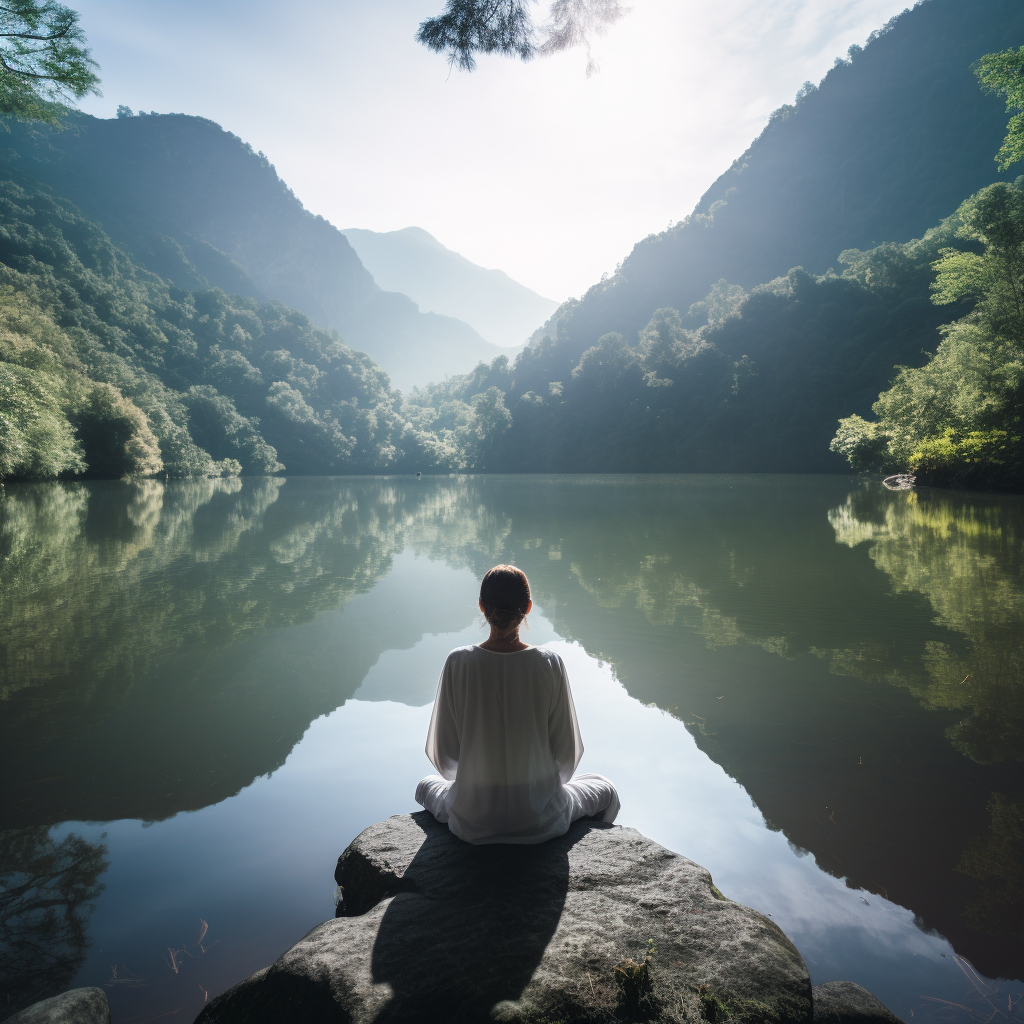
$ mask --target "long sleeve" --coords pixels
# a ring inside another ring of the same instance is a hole
[[[443,816],[452,832],[469,843],[536,843],[566,833],[576,804],[565,785],[572,777],[584,750],[564,664],[556,652],[536,647],[509,653],[492,652],[475,645],[452,650],[442,670],[427,732],[426,755],[443,779],[433,776],[423,781],[437,788],[440,803],[430,809],[440,821]]]
[[[549,733],[552,753],[562,785],[570,781],[578,765],[584,750],[567,675],[564,665],[559,657],[560,679],[556,687],[549,716]]]
[[[459,729],[452,697],[451,660],[450,655],[441,673],[428,731],[425,751],[428,758],[443,778],[452,782],[456,776],[460,752],[460,742]]]

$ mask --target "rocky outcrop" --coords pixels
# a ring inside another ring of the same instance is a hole
[[[883,1003],[862,986],[846,981],[835,981],[816,986],[812,991],[813,1001],[813,1024],[902,1024],[899,1018],[885,1007]]]
[[[73,989],[56,996],[35,1003],[5,1020],[3,1024],[110,1024],[111,1018],[107,997],[101,988],[93,987]]]
[[[306,1023],[418,1021],[596,1022],[632,1018],[698,1022],[731,1016],[746,1021],[812,1023],[810,976],[796,948],[770,919],[721,895],[706,869],[661,847],[634,830],[593,822],[576,822],[566,836],[537,846],[473,846],[463,843],[426,813],[393,817],[364,831],[340,857],[335,877],[343,889],[342,916],[317,927],[272,965],[211,1002],[196,1021],[206,1024],[296,1020]]]

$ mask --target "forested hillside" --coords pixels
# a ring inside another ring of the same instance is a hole
[[[131,254],[135,263],[190,291],[214,286],[264,302],[275,298],[300,310],[319,325],[339,330],[351,346],[370,354],[402,389],[465,370],[480,359],[491,359],[498,352],[468,325],[454,318],[421,312],[408,296],[381,291],[341,232],[322,218],[307,212],[265,157],[208,119],[175,114],[122,116],[108,121],[75,113],[67,131],[13,122],[0,138],[0,173],[31,189],[43,183],[69,200]]]
[[[984,54],[1024,43],[1024,5],[1017,0],[927,0],[890,22],[863,48],[853,47],[848,60],[838,62],[818,87],[806,85],[793,105],[778,109],[761,135],[706,192],[690,216],[668,230],[640,241],[614,274],[591,288],[580,302],[563,305],[558,318],[558,339],[573,360],[609,331],[633,336],[659,307],[686,310],[722,278],[749,289],[799,266],[816,275],[835,267],[839,252],[918,237],[953,211],[967,197],[998,178],[994,160],[1007,124],[1003,101],[980,90],[970,65]]]
[[[912,468],[931,480],[1007,487],[1022,479],[1020,288],[1024,287],[1024,179],[991,185],[1006,118],[1003,101],[982,91],[970,65],[985,52],[1024,35],[1024,4],[929,0],[901,17],[782,112],[683,224],[638,246],[615,277],[561,307],[513,363],[503,355],[401,397],[373,359],[354,351],[361,322],[390,334],[392,358],[409,349],[402,325],[448,322],[420,315],[406,297],[381,292],[341,233],[304,210],[266,160],[209,121],[172,115],[76,120],[65,133],[16,125],[1,148],[3,223],[0,232],[0,400],[0,474],[33,477],[167,472],[173,475],[459,470],[522,472],[801,472]],[[410,376],[433,359],[421,335],[419,355],[402,357]],[[266,297],[291,294],[313,318]],[[322,327],[347,322],[344,338]]]
[[[828,448],[838,417],[869,409],[898,362],[920,362],[922,350],[938,343],[937,329],[951,314],[930,302],[931,263],[944,247],[968,248],[971,243],[956,236],[956,223],[946,222],[911,243],[844,252],[836,261],[844,273],[814,276],[799,268],[747,292],[722,280],[687,312],[661,307],[637,335],[605,334],[574,360],[567,345],[547,338],[524,351],[513,365],[501,358],[469,375],[413,393],[418,415],[407,414],[420,428],[453,438],[465,464],[488,470],[557,471],[803,472],[842,471],[844,461]],[[490,432],[483,441],[459,424],[480,421],[486,407]],[[964,313],[972,307],[969,297],[954,304],[954,312]]]
[[[1024,179],[992,185],[1007,115],[1003,98],[983,92],[973,67],[980,57],[1024,39],[1024,5],[997,0],[980,6],[963,0],[929,0],[894,20],[830,72],[819,88],[805,86],[795,105],[776,112],[763,134],[703,198],[692,216],[666,233],[640,242],[615,275],[560,308],[513,365],[503,359],[413,395],[418,426],[452,438],[465,464],[487,470],[750,472],[840,471],[844,455],[855,469],[913,469],[927,482],[1016,487],[1024,478],[1022,447],[1020,288],[1024,286]],[[462,425],[486,408],[491,433],[481,441]],[[844,424],[828,451],[839,418]]]
[[[135,265],[103,232],[66,201],[0,181],[0,477],[107,476],[166,473],[175,476],[246,473],[326,473],[394,470],[419,453],[418,440],[399,414],[401,399],[380,367],[299,312],[274,301],[263,303],[213,290],[188,292]]]
[[[871,409],[878,419],[868,421],[856,414],[842,420],[831,447],[844,455],[855,469],[911,472],[924,482],[999,489],[1024,489],[1024,175],[1013,185],[996,182],[962,204],[951,224],[961,242],[972,243],[977,251],[960,252],[948,247],[940,249],[933,268],[932,303],[949,308],[968,300],[975,305],[971,313],[942,326],[940,346],[922,367],[900,366],[891,387],[881,393]]]

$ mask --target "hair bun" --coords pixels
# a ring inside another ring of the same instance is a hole
[[[485,574],[481,584],[479,600],[489,624],[501,630],[507,630],[519,624],[525,616],[531,600],[530,586],[525,573],[517,567],[505,564],[501,564],[494,567]]]

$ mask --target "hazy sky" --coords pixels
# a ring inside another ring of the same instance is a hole
[[[804,80],[819,81],[837,58],[906,6],[907,0],[636,0],[630,14],[596,44],[602,71],[587,80],[583,53],[573,52],[525,64],[504,58],[483,58],[472,75],[453,70],[413,40],[419,21],[443,9],[443,0],[311,0],[287,3],[258,0],[78,0],[83,25],[102,69],[104,95],[82,105],[97,116],[113,116],[117,106],[207,116],[264,152],[307,208],[340,226],[384,231],[417,224],[476,263],[498,268],[556,301],[581,293],[627,255],[635,241],[689,214],[702,193],[760,131],[772,110],[792,98]]]

